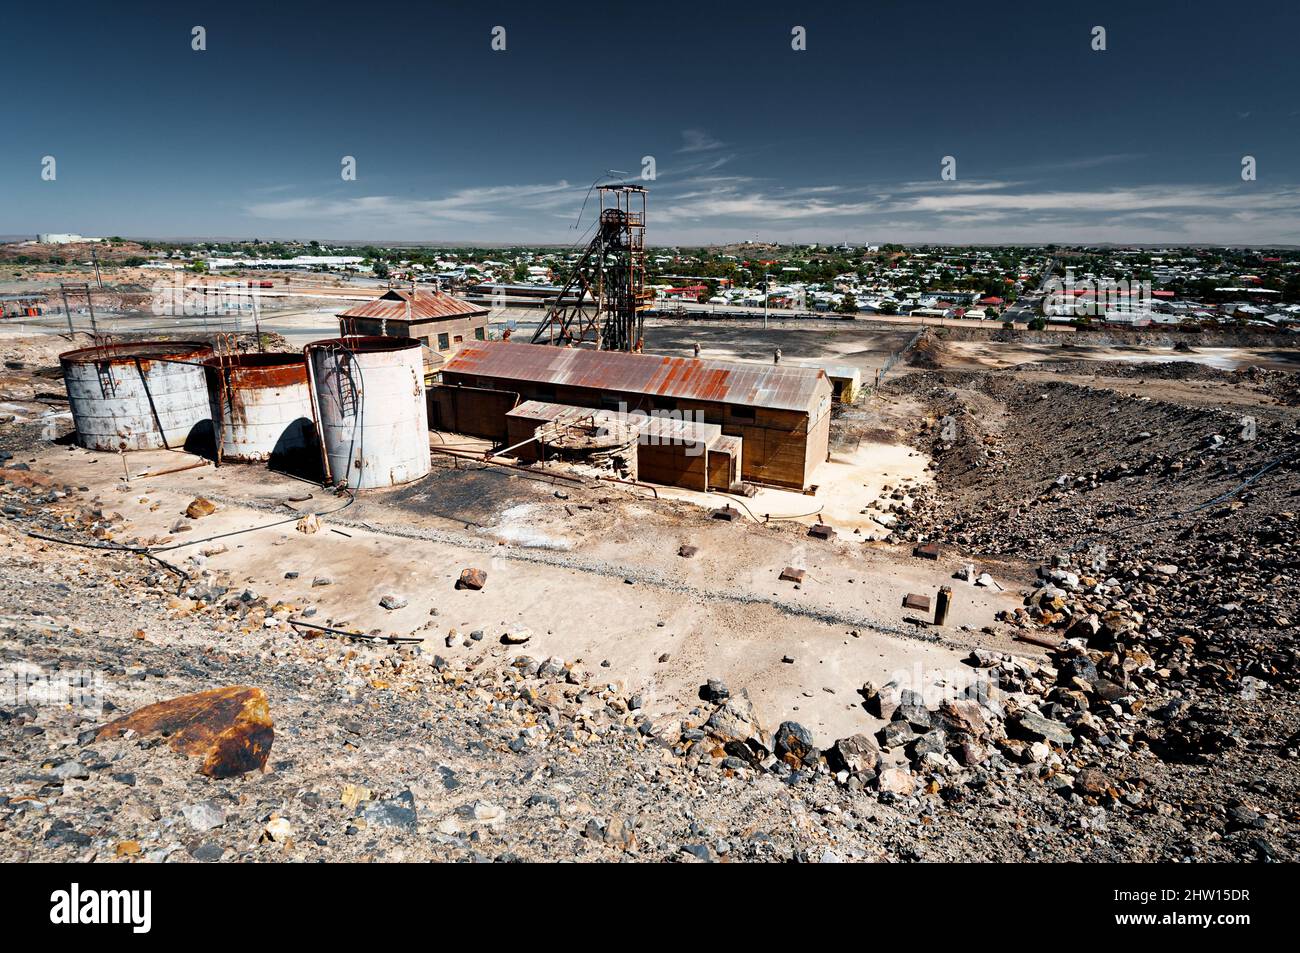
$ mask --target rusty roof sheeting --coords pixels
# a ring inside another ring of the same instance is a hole
[[[446,373],[510,379],[610,391],[637,393],[772,409],[816,413],[819,400],[832,390],[823,370],[789,365],[766,365],[505,342],[474,342],[466,342],[442,370]]]
[[[365,318],[394,321],[415,322],[483,315],[487,314],[488,310],[439,291],[418,291],[414,293],[397,289],[392,289],[378,299],[360,304],[340,313],[338,318]]]

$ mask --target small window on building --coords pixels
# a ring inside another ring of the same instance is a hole
[[[743,406],[733,406],[729,408],[729,416],[731,420],[736,423],[754,423],[756,419],[754,408]]]
[[[458,344],[463,342],[463,335],[454,335],[454,342]]]
[[[450,344],[449,339],[449,335],[446,333],[440,333],[438,336],[438,349],[440,351],[449,349]]]
[[[486,329],[483,327],[477,327],[474,331],[474,335],[476,340],[483,341],[486,339],[485,333]]]

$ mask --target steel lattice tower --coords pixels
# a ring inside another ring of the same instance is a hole
[[[640,351],[644,324],[641,312],[650,306],[644,287],[645,267],[644,233],[647,189],[630,183],[600,186],[600,211],[596,232],[531,339],[533,343],[568,345],[590,345],[601,350]]]

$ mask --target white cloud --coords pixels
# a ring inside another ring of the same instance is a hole
[[[686,129],[681,132],[684,145],[676,151],[680,153],[691,153],[715,150],[722,148],[725,144],[699,129]]]
[[[954,181],[941,183],[931,180],[905,182],[892,188],[891,191],[907,193],[930,191],[940,188],[950,191],[969,192],[977,192],[1003,190],[1016,187],[1025,184],[1021,182],[990,180],[965,180],[959,179]]]
[[[1200,208],[1205,209],[1285,209],[1300,210],[1300,192],[1287,188],[1266,191],[1243,184],[1243,187],[1174,187],[1164,186],[1060,192],[1005,192],[977,194],[955,190],[953,195],[936,186],[934,194],[909,200],[901,207],[915,211],[950,211],[956,209],[997,209],[1023,211],[1059,210],[1104,212],[1109,211],[1124,212],[1140,209]]]
[[[1127,242],[1196,241],[1250,244],[1293,243],[1300,239],[1300,187],[1284,186],[1268,189],[1251,184],[1215,186],[1150,186],[1063,191],[1027,190],[1021,182],[901,183],[889,189],[817,187],[782,189],[755,181],[723,182],[667,196],[651,208],[651,222],[663,227],[651,241],[708,242],[728,236],[790,241],[823,241],[849,230],[872,240],[943,242]]]
[[[1011,181],[906,182],[883,185],[783,185],[749,176],[698,174],[651,184],[648,239],[653,244],[719,241],[738,236],[790,241],[824,241],[850,234],[877,241],[976,242],[1127,242],[1194,241],[1259,244],[1300,242],[1300,186],[1265,187],[1257,183],[1222,185],[1162,185],[1050,191]],[[344,186],[326,196],[278,198],[251,202],[244,211],[252,218],[319,235],[569,243],[574,235],[557,223],[574,217],[586,191],[565,181],[461,189],[430,198],[383,195],[348,196]]]
[[[424,228],[447,224],[485,224],[508,221],[520,210],[535,212],[573,205],[581,199],[581,191],[565,181],[547,184],[495,186],[461,189],[441,198],[415,199],[385,195],[349,197],[302,197],[266,202],[254,202],[244,209],[253,218],[274,221],[317,222],[363,228],[377,223],[391,230],[406,227]]]

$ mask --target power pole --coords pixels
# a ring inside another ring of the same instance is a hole
[[[60,289],[68,324],[70,334],[74,334],[75,330],[68,300],[66,286],[63,282],[60,282]]]
[[[260,318],[258,301],[260,294],[260,289],[253,289],[252,306],[255,336],[259,353],[264,352],[265,348],[260,329]]]

